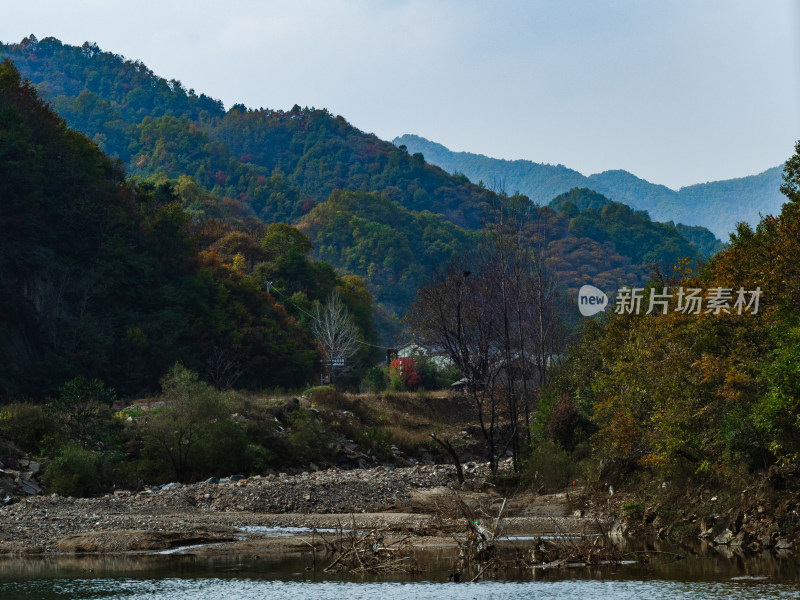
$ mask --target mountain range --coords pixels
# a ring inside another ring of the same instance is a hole
[[[341,275],[362,278],[375,301],[376,327],[384,341],[390,340],[417,290],[437,269],[476,244],[495,192],[427,162],[421,152],[410,152],[362,131],[328,110],[295,105],[289,109],[249,108],[238,103],[226,110],[221,102],[153,73],[146,65],[100,49],[95,44],[67,45],[56,39],[28,37],[16,44],[0,44],[0,59],[8,59],[70,127],[85,134],[101,151],[116,159],[136,185],[169,190],[201,237],[197,252],[214,252],[212,258],[238,272],[255,276],[263,264],[264,226],[284,222],[297,229],[286,235],[298,249],[287,264],[303,264],[304,247],[322,264],[330,264]],[[654,263],[667,268],[681,258],[702,259],[719,249],[713,234],[702,228],[654,222],[648,215],[608,198],[584,200],[591,191],[576,178],[568,203],[549,208],[545,191],[531,199],[543,203],[531,215],[541,224],[547,263],[569,290],[588,282],[610,290],[647,281]],[[270,288],[298,321],[331,287],[331,275],[324,268],[296,270],[288,266],[263,278],[280,282]]]
[[[639,210],[646,210],[652,219],[706,227],[722,240],[726,240],[730,232],[734,231],[738,221],[755,225],[762,215],[779,213],[785,198],[780,192],[783,165],[776,166],[756,175],[727,180],[696,184],[676,190],[644,180],[624,170],[611,170],[587,176],[565,166],[538,163],[526,160],[505,160],[467,152],[454,152],[442,145],[416,135],[406,134],[392,140],[398,146],[403,146],[411,153],[422,153],[426,160],[449,172],[465,174],[472,182],[482,182],[485,186],[523,194],[540,204],[546,204],[553,198],[574,188],[588,188]]]

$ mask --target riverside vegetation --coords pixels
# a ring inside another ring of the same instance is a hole
[[[0,349],[0,446],[4,470],[17,472],[8,487],[42,459],[46,491],[82,495],[175,481],[341,466],[487,460],[496,488],[553,491],[576,480],[586,485],[586,504],[667,534],[747,532],[774,541],[795,535],[800,507],[797,365],[800,145],[786,164],[782,214],[764,217],[756,228],[740,224],[727,247],[702,264],[699,251],[675,228],[585,190],[574,190],[547,208],[487,190],[424,164],[424,158],[389,146],[321,110],[296,108],[288,113],[223,107],[90,45],[78,49],[34,38],[3,50],[40,75],[40,87],[56,99],[49,106],[9,59],[0,64],[0,195],[2,199]],[[609,290],[616,284],[764,290],[759,314],[606,315],[579,323],[562,313],[566,291],[588,278]],[[443,372],[433,363],[400,361],[389,370],[378,368],[380,332],[401,326],[395,316],[413,306],[405,326],[432,340],[454,322],[464,344],[446,349],[460,372]],[[342,305],[360,342],[332,389],[312,389],[332,351],[314,338],[315,315]],[[52,106],[78,110],[83,118],[98,116],[93,142],[68,127]],[[249,124],[266,137],[245,161],[235,132]],[[463,376],[465,390],[452,396],[380,390],[446,387]],[[318,162],[302,154],[299,141],[316,130]],[[539,304],[525,304],[520,282],[538,282]],[[118,97],[124,86],[88,66],[125,76],[132,96]],[[103,154],[98,145],[116,152],[139,177],[128,178],[121,164]],[[83,65],[55,79],[53,65]],[[375,389],[372,396],[344,395],[341,389]],[[515,458],[509,473],[497,468],[508,452]],[[427,302],[437,294],[451,295],[455,303]],[[524,358],[537,349],[536,374]],[[476,260],[473,273],[458,257]],[[425,264],[405,261],[411,255],[424,256]],[[639,241],[627,245],[626,231]]]

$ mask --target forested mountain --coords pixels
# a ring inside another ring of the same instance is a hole
[[[144,65],[101,50],[96,45],[68,46],[51,37],[39,41],[32,36],[19,44],[0,45],[0,57],[7,55],[70,125],[86,134],[105,152],[120,159],[127,172],[156,190],[166,185],[193,227],[226,239],[214,247],[224,264],[238,264],[249,277],[263,258],[257,250],[266,225],[283,222],[297,225],[310,236],[315,257],[329,262],[342,273],[362,276],[376,300],[384,339],[393,331],[389,322],[405,312],[418,286],[430,273],[472,244],[494,193],[426,162],[422,154],[409,152],[361,131],[323,109],[292,107],[289,111],[235,106],[226,111],[220,102],[186,89],[180,82],[161,79]],[[550,265],[570,289],[591,282],[609,289],[645,281],[652,262],[666,268],[679,258],[701,256],[672,226],[655,224],[645,216],[615,203],[613,207],[575,206],[566,211],[543,207],[534,212],[541,225],[541,246]],[[285,306],[302,323],[305,302],[325,299],[309,289]],[[299,291],[281,284],[274,293]],[[262,279],[271,280],[278,276],[264,272]],[[209,240],[202,249],[210,249],[216,242]]]
[[[754,473],[794,472],[800,450],[799,384],[796,374],[800,363],[800,285],[800,141],[795,154],[787,163],[785,184],[781,188],[788,199],[779,215],[763,218],[755,228],[741,224],[726,248],[700,269],[690,269],[650,284],[659,294],[666,285],[672,298],[664,314],[654,315],[610,311],[603,319],[591,322],[585,338],[571,350],[564,371],[553,385],[552,396],[579,407],[592,430],[592,442],[597,456],[603,456],[601,481],[647,482],[660,493],[664,480],[683,489],[701,489],[705,486],[743,486]],[[704,304],[691,311],[681,307],[681,291],[689,288],[705,290]],[[796,519],[789,510],[779,509],[781,518]],[[722,292],[722,302],[712,303],[716,292]],[[672,497],[686,498],[669,491]]]
[[[371,337],[370,296],[358,278],[340,278],[331,266],[309,260],[310,243],[297,229],[284,225],[266,225],[254,219],[227,223],[212,219],[192,219],[185,206],[213,204],[208,194],[187,180],[180,185],[127,181],[118,163],[106,157],[91,141],[73,130],[39,98],[36,90],[22,81],[11,61],[0,62],[0,284],[0,397],[40,397],[77,375],[112,381],[122,395],[152,391],[167,368],[178,360],[222,388],[235,382],[241,387],[308,385],[320,368],[320,353],[307,328],[261,288],[263,279],[270,278],[293,292],[297,302],[324,302],[331,291],[339,290],[367,340]]]
[[[200,185],[242,205],[241,210],[268,222],[297,219],[338,188],[382,191],[408,208],[434,210],[460,226],[474,227],[480,225],[479,203],[487,198],[485,191],[424,162],[421,156],[411,156],[390,144],[350,126],[343,117],[331,115],[327,110],[295,106],[288,111],[264,109],[250,110],[239,104],[225,112],[221,103],[187,89],[178,81],[159,78],[142,63],[130,61],[88,43],[80,47],[65,45],[52,37],[39,41],[33,36],[16,45],[0,45],[0,57],[10,57],[25,78],[29,79],[69,124],[94,140],[106,152],[121,159],[131,174],[161,173],[172,179],[182,174],[191,175]]]
[[[466,231],[427,211],[414,213],[376,193],[344,191],[333,193],[329,200],[316,206],[300,223],[299,228],[311,238],[320,257],[370,281],[376,294],[393,311],[401,315],[413,299],[416,290],[434,270],[479,244],[480,232]],[[624,285],[645,284],[655,264],[664,272],[683,258],[700,259],[702,254],[671,224],[654,223],[647,216],[588,190],[573,190],[570,194],[554,199],[552,207],[536,207],[531,211],[529,228],[533,240],[562,283],[572,291],[587,283],[612,291]]]
[[[509,161],[466,152],[454,152],[441,145],[416,135],[407,134],[394,139],[394,144],[405,146],[409,152],[421,152],[428,161],[450,172],[462,173],[474,182],[481,182],[489,188],[503,188],[510,193],[517,192],[527,195],[536,202],[544,204],[557,195],[576,187],[596,190],[611,199],[648,212],[653,219],[706,227],[724,241],[735,228],[736,223],[741,221],[755,225],[762,214],[776,214],[785,200],[780,193],[782,165],[772,168],[760,174],[736,179],[705,183],[684,187],[677,191],[639,178],[623,170],[613,170],[587,176],[561,165],[542,164],[524,160]]]
[[[574,214],[575,220],[570,226],[573,233],[601,228],[603,232],[598,231],[599,239],[606,240],[610,235],[619,249],[629,248],[629,252],[623,252],[637,262],[659,262],[659,257],[676,255],[684,252],[683,256],[690,256],[681,237],[688,241],[702,257],[707,258],[722,250],[725,246],[707,229],[700,226],[688,226],[681,224],[652,222],[646,211],[633,211],[627,205],[611,201],[601,194],[586,188],[574,188],[568,192],[560,195],[550,202],[549,206],[555,210],[563,213]],[[644,255],[649,253],[651,258],[645,260]],[[666,247],[670,244],[674,245],[672,251]],[[577,215],[574,209],[583,214]]]

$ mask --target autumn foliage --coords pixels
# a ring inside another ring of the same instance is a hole
[[[417,371],[416,363],[413,358],[407,357],[401,357],[392,361],[389,367],[388,375],[391,389],[415,391],[421,382],[421,378]]]

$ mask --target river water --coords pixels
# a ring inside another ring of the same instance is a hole
[[[570,569],[526,569],[487,574],[491,579],[474,583],[454,583],[447,581],[453,562],[452,554],[442,550],[422,551],[417,555],[424,572],[418,575],[356,577],[325,573],[323,560],[314,565],[308,557],[282,556],[268,558],[250,557],[208,557],[180,555],[152,556],[11,558],[0,559],[0,600],[108,599],[113,598],[144,600],[222,600],[284,598],[295,600],[340,599],[391,600],[403,598],[428,599],[471,599],[572,598],[625,600],[800,598],[800,560],[790,555],[778,556],[772,553],[747,557],[704,549],[689,553],[682,551],[689,558],[677,560],[667,553],[646,564]]]

